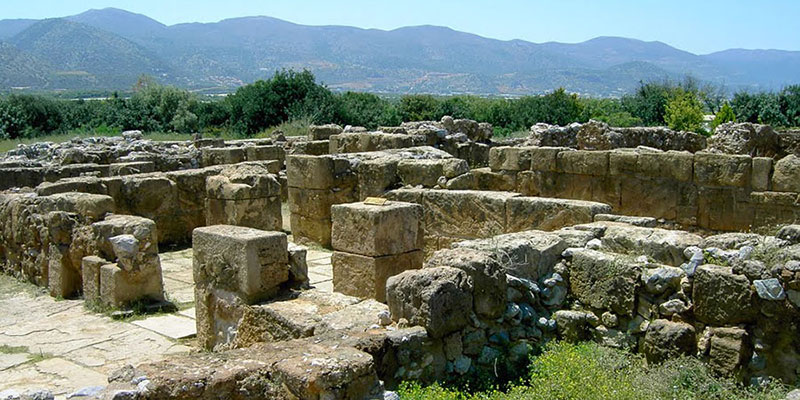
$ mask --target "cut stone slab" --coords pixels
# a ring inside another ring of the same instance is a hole
[[[178,314],[193,319],[197,318],[196,317],[196,309],[193,307],[191,308],[179,311]]]
[[[181,339],[191,337],[196,335],[196,324],[194,319],[188,318],[183,316],[169,315],[157,316],[133,322],[133,324],[143,328],[148,329],[173,339]]]
[[[382,206],[357,203],[335,205],[331,207],[332,217],[332,245],[335,250],[366,256],[375,257],[405,253],[420,249],[422,236],[421,221],[423,210],[421,205],[411,203],[395,202],[389,202]]]

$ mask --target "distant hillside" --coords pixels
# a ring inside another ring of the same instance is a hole
[[[551,43],[537,44],[520,40],[502,41],[435,26],[407,27],[389,31],[338,26],[304,26],[268,17],[249,17],[224,20],[216,23],[194,23],[166,26],[146,16],[117,9],[91,10],[72,17],[40,21],[18,20],[0,20],[0,39],[12,44],[25,56],[40,60],[49,67],[35,67],[28,73],[20,66],[2,69],[0,80],[6,86],[33,86],[41,88],[125,89],[141,74],[153,75],[163,82],[194,89],[232,90],[239,86],[270,75],[280,68],[310,69],[323,82],[335,89],[399,93],[420,92],[450,94],[461,93],[522,95],[539,93],[563,86],[569,91],[598,96],[619,95],[635,88],[640,81],[680,78],[688,74],[704,81],[723,83],[730,89],[778,89],[787,84],[800,83],[800,52],[761,50],[731,50],[700,56],[671,47],[663,43],[611,37],[601,37],[577,44]]]
[[[74,77],[80,82],[92,82],[95,87],[130,87],[141,73],[165,78],[170,68],[148,50],[129,40],[105,31],[86,25],[68,21],[64,19],[49,19],[38,22],[11,38],[9,42],[21,50],[48,63],[54,68],[52,74],[62,77]]]

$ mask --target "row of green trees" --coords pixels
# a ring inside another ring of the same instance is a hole
[[[702,132],[704,114],[718,114],[712,126],[732,120],[767,123],[778,126],[800,126],[800,85],[791,86],[778,93],[737,93],[728,104],[723,90],[711,87],[700,88],[695,81],[643,83],[635,92],[618,99],[581,98],[560,88],[544,96],[529,96],[513,99],[459,96],[408,95],[392,99],[359,92],[334,93],[316,81],[312,73],[290,71],[278,71],[273,77],[244,86],[231,95],[216,100],[198,96],[178,88],[160,85],[148,78],[141,78],[130,97],[123,98],[115,94],[104,100],[67,100],[41,95],[11,95],[0,97],[0,138],[29,138],[46,134],[91,131],[138,129],[153,132],[234,132],[243,136],[250,136],[287,121],[301,119],[314,123],[336,123],[370,128],[397,125],[403,121],[437,120],[446,115],[492,123],[500,135],[527,129],[533,124],[541,122],[560,125],[597,119],[615,126],[666,125],[676,129]]]

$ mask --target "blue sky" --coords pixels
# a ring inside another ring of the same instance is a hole
[[[0,19],[57,17],[76,14],[91,8],[116,7],[147,15],[168,25],[185,22],[213,22],[227,18],[258,15],[266,15],[302,24],[317,25],[346,25],[367,28],[391,29],[404,26],[429,24],[445,26],[497,39],[522,39],[535,42],[557,41],[564,42],[578,42],[599,36],[621,36],[647,40],[658,40],[679,48],[700,54],[731,48],[800,50],[800,0],[671,0],[499,0],[489,1],[467,0],[396,0],[392,1],[362,0],[223,0],[0,0]]]

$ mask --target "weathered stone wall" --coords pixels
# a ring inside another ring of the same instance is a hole
[[[449,247],[453,243],[468,239],[477,239],[488,238],[499,234],[532,230],[554,230],[575,224],[591,222],[595,215],[610,213],[612,208],[605,204],[594,202],[534,197],[525,197],[517,193],[506,192],[430,189],[408,189],[404,188],[386,192],[385,197],[394,200],[414,203],[422,205],[425,237],[424,248],[428,256],[435,250]]]
[[[211,224],[222,223],[250,226],[261,229],[276,230],[281,229],[280,208],[281,188],[276,175],[280,169],[279,161],[248,162],[227,166],[222,165],[196,169],[109,177],[81,177],[64,179],[51,183],[43,183],[36,188],[36,192],[41,195],[72,192],[80,192],[107,195],[113,197],[116,213],[140,216],[154,220],[158,228],[159,243],[189,243],[193,228]]]
[[[426,249],[436,249],[444,247],[455,241],[471,238],[482,238],[505,232],[513,232],[529,229],[553,229],[577,223],[591,221],[594,214],[611,212],[609,207],[600,204],[556,199],[521,199],[510,202],[507,213],[506,199],[520,196],[516,193],[484,193],[480,191],[438,189],[473,189],[482,185],[485,179],[469,169],[466,162],[429,147],[399,150],[320,156],[288,156],[287,165],[292,232],[296,240],[316,243],[330,248],[331,205],[355,202],[370,196],[389,196],[395,200],[422,204],[425,210],[426,238]],[[399,187],[412,187],[425,189],[403,189],[387,195],[387,191]],[[423,192],[427,193],[424,202],[421,197]],[[516,187],[507,187],[508,192]]]
[[[292,232],[296,241],[316,243],[330,248],[331,238],[331,205],[356,202],[370,196],[382,196],[385,191],[401,186],[404,175],[428,185],[435,185],[440,176],[455,176],[466,173],[469,169],[465,161],[456,159],[444,152],[430,147],[415,148],[363,153],[316,156],[304,155],[290,155],[287,159],[288,199],[291,216]]]
[[[795,182],[800,182],[800,163],[795,155],[790,155],[776,162],[771,158],[698,152],[694,153],[673,151],[661,152],[648,149],[631,149],[608,151],[577,151],[565,148],[543,147],[501,147],[490,150],[490,170],[473,170],[475,188],[485,190],[513,190],[526,195],[597,201],[611,205],[618,214],[647,216],[676,221],[682,224],[717,230],[746,230],[752,227],[795,222],[800,216],[800,205],[797,201],[800,188]]]
[[[451,378],[477,369],[511,371],[527,360],[527,349],[555,337],[570,341],[591,340],[610,346],[643,353],[650,363],[687,354],[706,360],[714,371],[757,381],[771,376],[790,383],[796,381],[800,364],[800,338],[796,322],[800,314],[800,277],[797,226],[785,228],[779,236],[792,240],[748,234],[727,234],[703,238],[686,232],[640,227],[614,222],[597,222],[548,233],[535,231],[506,234],[487,239],[455,243],[451,249],[440,250],[427,260],[424,269],[407,271],[389,279],[387,286],[388,303],[394,322],[423,326],[431,341],[442,344],[443,352],[432,356],[446,360],[443,370],[426,369],[425,374]]]

